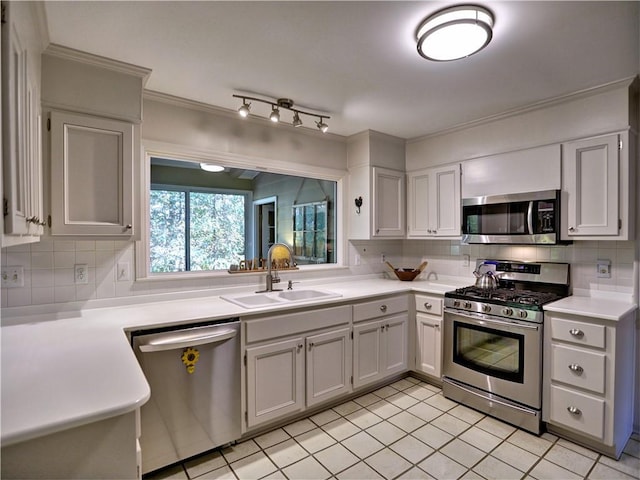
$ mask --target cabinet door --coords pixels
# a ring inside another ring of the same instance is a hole
[[[246,349],[247,361],[246,373],[247,381],[247,427],[250,428],[261,423],[269,421],[284,415],[302,410],[304,406],[304,343],[302,338],[293,339]]]
[[[563,162],[564,170],[564,189],[567,195],[567,220],[568,234],[571,237],[603,235],[617,235],[619,231],[619,135],[609,135],[601,137],[571,142],[564,145],[565,153]]]
[[[5,238],[4,245],[37,241],[43,230],[40,123],[40,54],[33,38],[35,29],[29,5],[12,2],[3,2],[2,49],[2,137],[4,208],[4,233],[10,235],[22,235],[26,237]]]
[[[344,328],[339,330],[306,337],[306,344],[307,351],[306,360],[306,406],[311,406],[326,400],[349,392],[351,388],[350,378],[351,374],[351,349],[350,328]]]
[[[420,313],[416,314],[416,331],[417,335],[416,344],[416,369],[421,372],[440,378],[441,374],[441,318]]]
[[[408,314],[405,313],[400,315],[385,318],[380,321],[384,327],[384,332],[381,338],[382,362],[382,377],[401,372],[407,369],[408,361]]]
[[[432,183],[431,193],[429,199],[429,205],[432,234],[436,236],[459,236],[461,233],[461,228],[460,211],[461,207],[460,188],[460,165],[456,165],[441,168],[433,169],[431,173]]]
[[[408,174],[408,199],[407,203],[408,233],[408,237],[422,237],[431,235],[432,229],[429,222],[430,220],[429,198],[430,190],[430,174],[431,170],[423,170]]]
[[[383,362],[381,356],[381,336],[384,330],[384,324],[380,321],[373,321],[354,325],[353,330],[353,383],[354,389],[375,381],[382,377]]]
[[[133,124],[95,117],[57,112],[51,113],[52,216],[51,235],[74,235],[131,237],[133,233]]]
[[[404,175],[402,172],[381,168],[373,167],[373,196],[374,200],[373,208],[372,237],[403,237],[405,233],[405,206]]]

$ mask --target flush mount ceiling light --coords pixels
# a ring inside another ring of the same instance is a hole
[[[224,171],[225,167],[218,165],[206,163],[200,163],[200,168],[208,172],[220,172]]]
[[[299,115],[305,115],[317,118],[316,124],[318,128],[322,133],[326,133],[329,127],[323,120],[331,118],[328,116],[304,111],[293,107],[294,103],[292,99],[282,98],[273,101],[247,96],[234,94],[233,97],[241,99],[243,103],[238,110],[239,115],[243,117],[249,117],[251,103],[246,102],[249,100],[266,104],[271,105],[272,109],[268,117],[272,122],[277,123],[281,121],[281,110],[287,110],[293,112],[293,118],[291,124],[295,127],[299,127],[304,125]]]
[[[482,7],[473,5],[460,5],[439,10],[425,19],[418,28],[416,35],[418,53],[426,59],[436,61],[449,61],[467,57],[476,53],[484,48],[492,40],[492,30],[494,19],[490,11]]]

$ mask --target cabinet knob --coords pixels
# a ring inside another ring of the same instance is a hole
[[[583,373],[583,367],[577,364],[572,364],[568,365],[568,367],[571,371],[579,375]]]
[[[571,232],[574,232],[575,230],[575,228],[573,227],[569,227],[569,229],[567,229]]]
[[[300,345],[299,343],[297,347],[299,351],[300,350],[305,346],[302,344],[302,343]]]
[[[425,302],[424,304],[425,310],[426,308],[428,310],[432,308],[432,304],[431,304],[427,302]]]
[[[569,332],[572,336],[579,338],[583,337],[584,336],[584,332],[582,330],[574,328],[575,329],[570,329]]]
[[[314,342],[310,342],[309,345],[309,350],[311,350],[314,346]]]
[[[380,306],[380,311],[382,312],[386,312],[387,310],[387,305],[384,304]]]
[[[384,331],[385,330],[385,326],[383,325],[381,325],[381,331]]]
[[[127,224],[125,228],[127,229],[125,230],[131,230],[132,228],[132,224]]]
[[[575,416],[580,416],[582,413],[580,409],[574,406],[568,406],[567,409],[569,413]]]

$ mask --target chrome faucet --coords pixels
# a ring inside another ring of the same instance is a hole
[[[289,258],[289,265],[292,266],[294,265],[293,255],[291,250],[289,246],[283,243],[276,243],[271,246],[268,252],[267,259],[266,289],[256,292],[257,293],[269,292],[274,291],[280,291],[283,289],[274,289],[273,286],[274,283],[280,283],[281,279],[278,275],[277,267],[274,274],[272,271],[272,256],[274,249],[282,247],[286,248]]]

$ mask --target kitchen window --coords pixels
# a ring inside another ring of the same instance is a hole
[[[345,172],[300,164],[265,160],[245,159],[227,154],[214,154],[158,148],[146,152],[143,184],[146,188],[140,213],[143,226],[140,241],[136,242],[136,280],[156,280],[208,275],[225,275],[243,260],[252,260],[259,265],[274,241],[284,243],[295,249],[296,245],[305,249],[295,259],[300,269],[338,267],[342,262],[339,202],[339,195],[343,194]],[[302,207],[305,213],[312,208],[314,212],[312,229],[304,228],[302,234],[307,242],[295,242],[301,233],[296,227],[296,213]],[[200,169],[200,162],[223,165],[226,169],[218,174]]]
[[[247,219],[246,208],[250,201],[250,192],[230,192],[182,187],[167,187],[163,185],[152,185],[149,198],[150,238],[150,272],[158,273],[228,269],[231,264],[236,264],[245,257],[246,248],[245,235]]]

